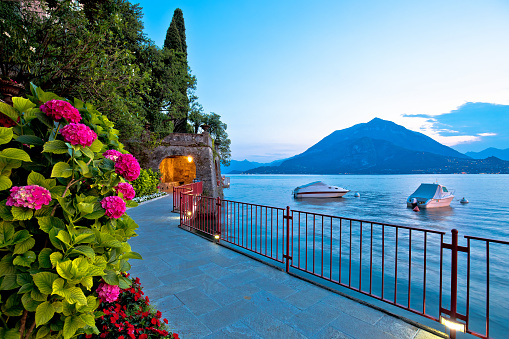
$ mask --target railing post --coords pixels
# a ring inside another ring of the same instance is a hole
[[[217,225],[216,233],[219,237],[216,239],[218,243],[219,243],[221,236],[221,201],[220,197],[217,197],[216,203],[217,209],[216,225]]]
[[[289,270],[290,260],[292,260],[292,256],[291,258],[289,251],[290,253],[289,247],[290,249],[290,221],[292,218],[292,216],[290,216],[290,208],[288,205],[286,208],[286,213],[287,214],[282,217],[286,220],[286,252],[283,256],[286,260],[286,271],[288,274]]]
[[[450,316],[452,321],[456,321],[457,305],[457,292],[458,258],[458,230],[452,228],[451,233],[452,233],[451,252],[451,312]],[[456,339],[456,330],[451,329],[450,334],[450,339]]]
[[[179,206],[180,204],[179,208],[180,208],[179,212],[180,216],[180,226],[183,227],[183,216],[182,199],[182,191],[180,191],[179,194]]]

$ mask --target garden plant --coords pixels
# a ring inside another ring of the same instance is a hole
[[[132,281],[125,274],[130,268],[129,259],[141,259],[141,255],[132,251],[127,239],[136,236],[137,225],[125,212],[127,207],[137,206],[132,200],[135,193],[129,182],[135,180],[141,171],[136,159],[125,151],[111,122],[91,105],[76,99],[71,102],[39,88],[32,84],[29,99],[13,97],[13,107],[0,102],[1,119],[0,142],[0,338],[10,339],[33,338],[69,338],[79,336],[99,336],[98,319],[105,314],[97,310],[100,304],[115,301],[121,290],[131,289]]]

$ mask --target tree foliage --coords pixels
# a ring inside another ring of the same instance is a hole
[[[209,114],[203,114],[202,119],[203,123],[209,126],[209,132],[214,141],[215,146],[218,151],[221,161],[224,165],[228,166],[231,158],[231,154],[230,147],[231,142],[226,131],[228,125],[224,123],[220,120],[221,116],[213,112],[212,112]]]

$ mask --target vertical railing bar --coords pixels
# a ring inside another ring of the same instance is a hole
[[[440,255],[440,270],[439,289],[439,313],[441,312],[442,306],[442,298],[443,292],[442,294],[443,279],[442,274],[443,276],[443,250],[444,238],[444,234],[441,234],[441,238]]]
[[[307,272],[308,262],[308,215],[309,214],[305,213],[306,223],[305,232],[306,230],[305,237],[305,244],[306,242],[305,251],[305,269]]]
[[[252,251],[253,247],[253,205],[249,204],[251,205],[248,205],[248,209],[250,206],[250,219],[248,223],[249,225],[250,223],[250,248]],[[248,216],[249,218],[249,214],[248,212]],[[255,243],[256,245],[256,242]]]
[[[339,274],[338,279],[339,283],[341,283],[342,265],[342,220],[344,219],[340,218],[340,222],[339,239]]]
[[[330,254],[329,275],[329,280],[332,280],[332,273],[333,269],[332,268],[333,264],[332,260],[333,246],[333,219],[331,216],[330,221]]]
[[[272,242],[273,234],[273,211],[274,211],[271,207],[271,229],[270,236],[271,234],[270,241],[270,252],[271,254],[270,256],[272,259],[273,255],[273,240]]]
[[[301,223],[300,218],[301,213],[299,211],[298,213],[298,265],[299,269],[301,267],[300,260],[301,255],[300,246],[301,239],[300,238],[300,232],[301,234],[300,227]]]
[[[351,276],[352,272],[351,268],[352,260],[352,221],[350,218],[350,225],[349,230],[350,234],[349,253],[349,287],[351,287]]]
[[[372,293],[372,284],[373,266],[372,262],[373,256],[373,223],[371,223],[370,232],[370,273],[369,292],[370,296]]]
[[[291,250],[292,262],[292,266],[294,266],[294,230],[294,212],[292,209],[291,214]]]
[[[362,291],[362,252],[363,248],[362,244],[363,242],[363,223],[361,220],[360,225],[360,233],[359,250],[359,254],[360,258],[359,263],[359,291]]]
[[[486,337],[489,338],[490,332],[489,334],[490,321],[490,314],[489,310],[490,300],[490,287],[489,280],[490,282],[489,262],[490,258],[489,257],[489,246],[490,242],[486,240],[486,273],[487,275],[486,288]]]
[[[470,304],[469,306],[470,300],[470,256],[471,252],[470,243],[470,238],[467,238],[467,285],[466,306],[466,319],[467,317],[466,326],[467,331],[469,328],[469,322]]]
[[[324,217],[322,214],[322,219],[321,226],[322,224],[321,241],[321,275],[323,278],[323,263],[324,245]]]
[[[384,279],[385,275],[384,271],[385,265],[384,267],[385,261],[385,224],[382,224],[382,278],[381,276],[382,282],[381,286],[382,288],[381,295],[382,301],[384,298]]]
[[[411,263],[412,259],[411,255],[412,247],[412,231],[410,228],[409,233],[409,262],[408,289],[408,308],[410,308],[411,294]]]
[[[397,304],[397,284],[398,270],[397,272],[398,264],[398,247],[399,233],[399,229],[400,228],[396,227],[396,235],[395,254],[395,289],[394,300],[394,304]]]
[[[315,273],[315,241],[316,223],[316,214],[313,214],[313,257],[312,255],[313,261],[312,272]]]
[[[427,268],[427,233],[429,232],[425,232],[424,235],[424,269],[423,276],[424,274],[423,281],[423,314],[426,314],[425,310],[426,308],[426,288]]]
[[[276,213],[276,259],[278,259],[279,249],[279,241],[278,243],[279,235],[279,231],[278,233],[279,227],[279,211],[277,208]]]

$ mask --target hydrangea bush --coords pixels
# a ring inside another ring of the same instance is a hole
[[[130,288],[131,282],[124,273],[130,269],[129,259],[139,259],[141,255],[132,251],[126,240],[136,235],[137,224],[125,213],[126,207],[134,207],[134,190],[128,182],[136,179],[140,172],[139,164],[133,156],[124,151],[111,122],[91,105],[77,100],[70,102],[51,93],[46,93],[32,84],[29,99],[13,97],[13,107],[0,102],[0,112],[10,119],[0,129],[0,338],[14,339],[35,338],[65,338],[98,335],[97,318],[103,314],[97,310],[101,299],[111,303],[120,290]]]

